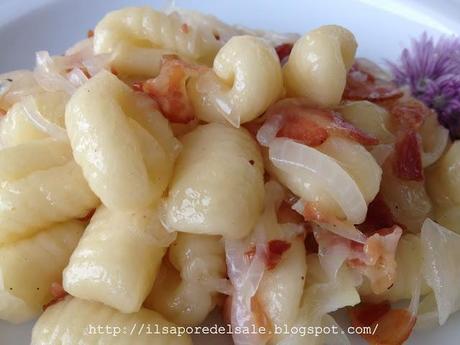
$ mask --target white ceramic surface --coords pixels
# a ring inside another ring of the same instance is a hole
[[[418,37],[424,30],[433,35],[460,33],[460,0],[320,0],[213,0],[192,0],[188,1],[176,1],[177,5],[214,14],[230,23],[236,23],[252,27],[279,31],[304,32],[322,24],[342,24],[354,32],[359,43],[359,55],[379,61],[385,58],[396,58],[403,46],[407,45],[411,37]],[[129,5],[152,5],[158,8],[166,5],[166,1],[109,0],[0,0],[0,72],[32,66],[34,59],[34,52],[38,50],[48,50],[53,53],[59,53],[72,44],[86,35],[87,30],[93,28],[99,19],[108,11]],[[442,327],[432,331],[419,332],[412,336],[407,344],[428,345],[434,344],[447,345],[460,344],[460,315],[455,315]],[[28,345],[32,323],[19,326],[11,326],[0,321],[0,345]],[[201,336],[195,338],[195,345],[232,344],[228,339]],[[353,338],[352,344],[363,344],[360,340]]]

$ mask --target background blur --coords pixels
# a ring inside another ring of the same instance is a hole
[[[278,31],[290,31],[302,33],[322,24],[342,24],[354,32],[360,45],[358,54],[377,60],[383,58],[393,58],[398,55],[402,45],[407,45],[409,37],[417,36],[426,29],[434,35],[460,33],[460,0],[334,0],[253,0],[245,1],[223,0],[177,0],[175,5],[199,10],[216,15],[227,22]],[[130,5],[152,5],[158,8],[167,7],[172,1],[157,0],[0,0],[0,72],[32,66],[34,61],[34,52],[38,50],[48,50],[53,54],[60,53],[85,35],[107,11]]]

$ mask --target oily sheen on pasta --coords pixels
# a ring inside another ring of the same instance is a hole
[[[154,76],[159,72],[162,55],[174,53],[184,57],[206,63],[211,63],[221,44],[210,32],[202,31],[197,27],[189,25],[175,13],[169,15],[146,7],[140,8],[133,7],[111,12],[98,24],[95,30],[94,49],[96,54],[111,53],[113,66],[118,71],[127,74]]]
[[[14,71],[8,72],[1,75],[2,83],[5,79],[7,82],[8,92],[4,93],[3,91],[0,100],[0,108],[6,111],[10,109],[13,105],[19,102],[29,95],[35,94],[39,93],[43,91],[38,84],[33,72],[29,70],[18,70]]]
[[[198,325],[203,322],[211,311],[215,308],[217,301],[217,291],[226,280],[226,272],[225,255],[222,240],[219,236],[200,235],[180,233],[175,242],[171,245],[166,258],[158,275],[153,288],[143,306],[157,311],[176,324],[185,326]]]
[[[251,36],[238,36],[232,38],[221,49],[214,60],[213,70],[198,77],[190,83],[188,88],[193,105],[199,119],[209,122],[228,122],[237,128],[241,124],[252,120],[261,114],[274,102],[280,97],[283,91],[281,68],[274,49],[267,43],[259,38]]]
[[[92,192],[83,176],[80,167],[71,160],[71,152],[68,143],[49,139],[34,143],[27,143],[0,150],[0,164],[4,165],[0,192],[0,244],[6,243],[29,236],[55,223],[82,217],[99,204],[99,200]]]
[[[347,72],[353,64],[357,44],[352,33],[343,27],[332,25],[327,25],[316,29],[307,33],[295,43],[284,70],[284,74],[285,82],[289,95],[304,97],[312,106],[327,107],[338,105],[342,97],[346,82]]]
[[[14,104],[7,113],[0,126],[1,143],[5,146],[12,146],[33,140],[46,138],[46,134],[44,133],[30,122],[24,109],[24,105],[20,102]]]
[[[374,103],[367,101],[356,101],[352,102],[348,102],[340,106],[338,110],[345,120],[367,133],[378,139],[380,144],[389,144],[395,141],[395,137],[391,132],[391,116],[386,109]]]
[[[42,139],[49,137],[47,130],[52,130],[54,135],[60,139],[66,139],[64,127],[64,110],[69,97],[66,93],[61,91],[55,92],[48,92],[44,91],[33,96],[29,95],[25,97],[19,102],[14,104],[8,111],[0,126],[0,143],[4,146],[13,146],[30,141]]]
[[[33,236],[13,243],[1,246],[0,251],[0,319],[15,323],[24,322],[40,314],[43,305],[49,302],[53,297],[50,292],[50,285],[61,280],[61,274],[80,238],[84,230],[84,223],[72,221],[52,226]]]
[[[62,301],[48,308],[40,318],[33,329],[31,345],[68,345],[72,344],[87,345],[114,344],[126,345],[130,344],[143,345],[192,345],[189,335],[159,334],[149,334],[147,328],[139,332],[141,326],[151,325],[149,327],[166,327],[173,328],[174,325],[166,321],[162,316],[155,312],[144,308],[135,313],[124,314],[99,303],[82,300],[77,298],[67,297]],[[98,326],[104,327],[108,326],[120,331],[116,338],[113,334],[98,331]],[[156,331],[151,328],[150,333]]]
[[[239,238],[248,234],[255,223],[262,207],[264,194],[263,185],[262,158],[254,140],[244,129],[236,129],[220,124],[207,124],[199,127],[183,137],[183,150],[178,159],[166,202],[163,220],[168,229],[199,234],[209,234],[222,235],[232,238]]]
[[[71,256],[70,261],[63,274],[63,285],[65,290],[73,296],[103,303],[125,313],[137,312],[151,289],[166,249],[170,235],[164,230],[159,222],[157,210],[153,207],[138,211],[130,212],[110,211],[102,205],[92,218],[90,223],[77,247]]]
[[[141,111],[130,98],[134,97],[134,92],[114,76],[107,72],[101,72],[78,90],[68,103],[66,111],[66,125],[76,162],[81,166],[91,188],[108,208],[118,210],[132,210],[144,208],[159,199],[167,185],[171,172],[173,162],[159,142],[138,123],[128,116],[130,112],[135,113]],[[122,137],[123,141],[118,140]]]

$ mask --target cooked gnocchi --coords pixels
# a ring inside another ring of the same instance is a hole
[[[458,249],[460,242],[460,144],[453,139],[457,133],[435,109],[445,98],[429,103],[418,94],[435,90],[431,81],[409,80],[417,85],[417,93],[412,94],[393,65],[393,76],[369,60],[356,58],[357,42],[352,32],[338,25],[321,26],[302,35],[283,34],[229,25],[210,15],[171,7],[163,12],[146,7],[129,7],[108,13],[85,38],[59,56],[37,51],[35,69],[0,74],[0,320],[16,324],[39,317],[32,334],[31,345],[192,345],[191,333],[208,330],[200,326],[215,321],[213,313],[220,313],[235,345],[303,345],[350,344],[346,334],[334,319],[334,312],[347,307],[352,327],[371,327],[375,333],[363,335],[370,344],[404,344],[417,323],[417,328],[443,323],[460,308]],[[307,329],[337,328],[337,334],[311,335]]]

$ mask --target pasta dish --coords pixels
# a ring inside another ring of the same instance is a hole
[[[163,12],[146,7],[121,9],[108,13],[85,38],[60,55],[52,56],[46,51],[37,52],[35,69],[9,72],[0,76],[0,319],[15,324],[38,318],[31,337],[31,345],[90,345],[95,344],[180,345],[193,344],[190,334],[161,333],[149,334],[138,326],[191,327],[201,325],[215,309],[232,331],[234,345],[296,345],[351,344],[346,333],[316,335],[274,331],[304,327],[338,327],[335,311],[344,309],[353,327],[368,327],[374,331],[362,335],[370,345],[402,345],[415,330],[440,326],[460,307],[460,144],[434,111],[378,64],[356,56],[357,42],[352,32],[338,25],[325,25],[301,35],[269,32],[225,24],[212,16],[177,8]],[[108,332],[90,333],[92,325],[109,325],[121,331],[116,337]]]

